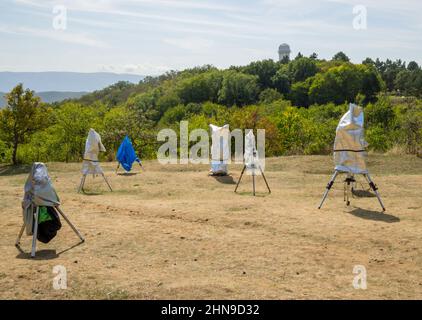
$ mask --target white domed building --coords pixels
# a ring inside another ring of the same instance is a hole
[[[291,50],[289,45],[285,43],[284,43],[280,45],[278,51],[279,55],[279,59],[281,62],[284,58],[288,57],[289,59],[290,57]]]

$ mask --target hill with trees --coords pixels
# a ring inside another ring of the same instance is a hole
[[[222,70],[209,65],[180,71],[172,71],[157,77],[147,77],[137,84],[121,82],[78,98],[52,104],[43,103],[30,91],[18,86],[7,97],[7,108],[0,111],[0,161],[7,162],[57,161],[79,161],[82,157],[86,135],[90,127],[95,128],[102,136],[108,151],[106,158],[112,160],[122,138],[127,134],[133,139],[134,146],[143,158],[153,158],[157,149],[156,133],[162,128],[172,128],[177,129],[181,120],[189,120],[189,129],[200,128],[207,130],[209,122],[219,125],[229,123],[231,128],[249,129],[266,128],[266,156],[300,154],[327,154],[331,152],[337,123],[351,101],[365,107],[366,125],[366,135],[371,149],[380,152],[394,151],[417,154],[422,147],[422,69],[416,62],[386,61],[366,59],[360,64],[353,64],[345,54],[340,52],[330,60],[318,59],[316,54],[306,58],[300,54],[294,59],[278,62],[267,60],[253,62],[245,66],[235,66]],[[19,129],[17,133],[12,133],[16,119],[29,110],[34,113],[31,123],[24,123],[30,127]],[[40,111],[43,117],[36,118]]]

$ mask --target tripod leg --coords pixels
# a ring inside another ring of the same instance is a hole
[[[353,175],[349,174],[348,174],[346,179],[344,183],[344,187],[345,197],[346,205],[349,206],[350,206],[350,200],[351,186],[352,182],[354,179]]]
[[[113,191],[107,179],[104,174],[103,172],[102,175],[104,179],[110,190],[111,191]]]
[[[330,181],[327,185],[326,189],[320,204],[318,208],[318,209],[322,209],[321,208],[327,197],[329,192],[333,185],[335,180],[339,173],[337,172],[339,171],[335,171],[335,172],[332,177]]]
[[[36,207],[36,210],[34,222],[34,227],[33,234],[32,245],[31,256],[32,258],[35,257],[36,249],[36,245],[38,230],[38,225],[39,211],[39,207]]]
[[[22,227],[16,240],[15,245],[15,246],[19,246],[21,237],[22,237],[23,233],[25,229],[26,224],[24,223],[26,222],[24,222]]]
[[[115,172],[117,174],[120,167],[120,163],[119,162]]]
[[[239,179],[234,192],[236,193],[239,185],[243,176],[244,172],[246,168],[246,166],[243,167],[243,168]]]
[[[256,193],[255,190],[255,169],[252,170],[254,170],[252,175],[253,185],[253,195],[254,197]]]
[[[271,194],[271,190],[269,186],[263,171],[260,165],[259,167],[260,171],[263,177],[265,183],[268,189],[270,194]]]
[[[141,162],[138,162],[138,164],[139,164],[141,169],[144,171],[145,171],[145,170]]]
[[[72,229],[77,235],[80,238],[83,243],[85,240],[78,230],[76,228],[70,221],[59,207],[55,207],[55,208],[62,216]]]
[[[386,211],[386,210],[380,196],[378,192],[378,188],[372,180],[369,174],[364,174],[364,175],[368,182],[371,188],[374,192],[384,212]]]
[[[347,182],[346,198],[346,205],[349,206],[350,206],[350,182]]]
[[[344,198],[344,202],[348,201],[347,200],[347,191],[346,182],[344,182],[343,187],[344,187],[343,189],[344,193],[343,191]]]
[[[81,193],[79,192],[83,191],[84,183],[85,185],[86,175],[83,175],[81,179],[81,181],[78,189],[78,193]]]

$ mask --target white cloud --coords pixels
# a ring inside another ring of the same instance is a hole
[[[24,27],[14,27],[0,26],[0,33],[5,33],[25,36],[38,37],[55,41],[68,43],[80,45],[96,47],[103,48],[107,47],[107,44],[101,41],[95,39],[85,34],[69,32],[65,30],[43,29]]]
[[[144,63],[137,64],[115,65],[99,65],[98,67],[102,72],[123,73],[135,74],[146,75],[155,75],[162,74],[172,69],[168,66],[146,62]]]
[[[192,1],[174,0],[126,0],[128,1],[122,0],[121,2],[129,2],[140,4],[147,4],[151,5],[155,7],[159,6],[168,8],[168,7],[188,9],[195,9],[215,11],[221,11],[234,12],[245,11],[245,7],[227,5],[216,3],[216,1],[210,2],[199,0]]]
[[[244,6],[222,4],[217,1],[189,0],[191,1],[181,0],[46,0],[42,1],[28,0],[13,0],[17,3],[25,5],[29,5],[39,7],[51,7],[55,5],[63,5],[70,9],[80,11],[102,12],[107,11],[111,12],[116,9],[128,6],[144,7],[149,6],[157,8],[174,8],[200,10],[219,11],[235,12],[248,11]]]
[[[318,0],[250,0],[246,1],[228,0],[42,0],[8,0],[11,4],[10,17],[17,11],[25,13],[19,22],[19,17],[12,22],[20,27],[0,28],[0,33],[19,34],[86,46],[103,47],[107,45],[100,40],[108,41],[114,47],[100,56],[88,55],[80,50],[67,58],[69,66],[97,67],[100,63],[112,69],[114,64],[130,62],[126,65],[118,65],[113,72],[130,72],[148,74],[168,70],[167,65],[181,67],[209,63],[222,66],[263,58],[277,58],[276,48],[280,42],[288,42],[294,51],[310,54],[314,51],[320,54],[320,58],[329,58],[337,51],[344,50],[355,61],[361,61],[362,56],[381,57],[385,56],[400,57],[406,60],[419,58],[422,52],[420,13],[422,9],[422,1],[416,0]],[[52,9],[55,4],[65,5],[68,9],[68,28],[65,33],[39,29],[51,23]],[[357,4],[368,5],[368,30],[358,32],[352,28],[352,7]],[[38,57],[47,66],[53,63],[48,55],[49,42],[45,47],[47,55]],[[16,61],[25,54],[16,50]],[[20,41],[7,37],[11,44]],[[2,20],[4,25],[13,20]],[[145,60],[151,63],[135,64]],[[15,61],[11,54],[7,59]]]
[[[206,50],[207,50],[212,47],[214,43],[213,41],[202,38],[194,37],[187,37],[185,38],[167,38],[163,39],[163,42],[172,45],[176,47],[194,52],[200,52]]]
[[[134,3],[150,2],[148,1],[122,0],[94,0],[90,1],[82,0],[64,0],[60,1],[52,0],[48,0],[41,3],[39,1],[29,0],[14,0],[19,4],[52,10],[53,6],[59,4],[65,6],[70,11],[75,11],[92,13],[113,15],[169,22],[196,25],[210,26],[227,28],[234,27],[238,27],[238,24],[230,21],[228,22],[218,21],[215,19],[208,19],[204,17],[198,18],[193,18],[187,15],[182,11],[177,14],[167,15],[159,13],[148,13],[142,10],[141,5],[135,9],[128,9],[127,4]],[[183,9],[183,5],[186,7],[190,6],[194,8],[197,7],[202,7],[199,3],[180,1],[175,0],[173,6],[177,3],[179,7]],[[158,1],[153,7],[158,10],[165,5],[167,1]],[[202,3],[203,8],[213,8],[217,11],[218,6]],[[240,7],[236,12],[243,11]],[[231,7],[225,6],[226,10]]]

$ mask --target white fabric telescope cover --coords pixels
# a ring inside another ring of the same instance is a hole
[[[84,160],[89,160],[98,161],[98,156],[99,152],[105,152],[106,150],[101,141],[101,137],[94,129],[90,129],[86,142],[85,147]]]
[[[83,163],[82,170],[82,174],[85,175],[89,174],[98,175],[103,174],[103,170],[102,169],[99,162],[88,161],[84,160]]]
[[[250,130],[245,136],[245,147],[244,160],[247,171],[251,173],[260,174],[260,170],[255,170],[258,169],[260,164],[259,161],[259,157],[258,152],[256,149],[256,144],[255,137],[252,130]]]
[[[101,141],[101,137],[94,129],[90,129],[86,142],[85,147],[84,159],[83,163],[82,172],[83,175],[90,174],[102,174],[103,172],[100,166],[98,159],[99,152],[105,152],[106,150],[104,146]]]
[[[336,131],[336,136],[334,146],[334,154],[335,170],[358,174],[363,174],[368,172],[366,164],[366,159],[367,155],[366,148],[368,145],[364,138],[364,114],[362,108],[350,103],[349,110],[341,119]]]
[[[229,126],[228,124],[220,127],[210,124],[211,135],[212,139],[211,152],[211,173],[216,174],[228,174],[228,168],[227,164],[230,157],[230,140],[231,136]]]
[[[23,218],[26,223],[26,232],[28,235],[32,235],[33,215],[33,208],[36,206],[45,206],[52,207],[60,205],[60,200],[51,182],[46,165],[42,163],[37,162],[33,164],[30,172],[24,187],[24,197],[22,202],[23,212]]]

